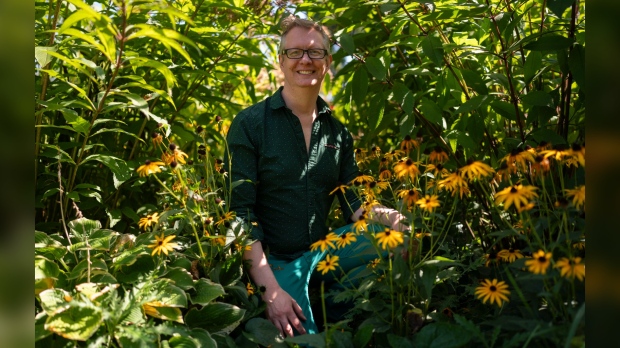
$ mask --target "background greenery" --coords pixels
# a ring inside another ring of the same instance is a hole
[[[73,0],[35,2],[35,195],[37,243],[51,249],[37,252],[38,269],[43,271],[37,281],[75,272],[55,287],[70,291],[82,276],[77,265],[94,249],[106,254],[121,235],[141,236],[138,219],[161,210],[160,186],[135,171],[146,160],[158,159],[160,149],[152,140],[158,133],[181,148],[193,162],[202,161],[201,148],[212,161],[223,157],[225,130],[236,113],[272,93],[281,82],[276,66],[278,22],[288,11],[323,22],[333,34],[334,65],[323,92],[342,121],[354,135],[359,148],[378,146],[385,150],[398,148],[405,135],[423,140],[421,151],[439,146],[449,153],[453,167],[462,167],[468,159],[483,160],[498,169],[502,158],[518,147],[537,146],[541,141],[568,145],[585,142],[585,9],[582,1],[445,1],[430,2],[376,1],[273,2],[265,1],[115,1],[103,2]],[[68,234],[79,239],[85,232],[65,226],[81,216],[93,221],[87,237],[103,238],[98,249],[74,247],[69,253],[52,251],[69,245],[62,239]],[[101,255],[105,273],[119,280],[117,258]],[[173,331],[153,331],[153,337],[165,337]],[[66,262],[58,271],[51,264]],[[129,289],[117,296],[129,296]],[[114,297],[108,303],[122,303]]]

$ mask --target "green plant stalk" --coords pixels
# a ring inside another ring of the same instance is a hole
[[[321,303],[323,314],[324,327],[326,334],[326,340],[327,342],[327,337],[329,334],[326,307],[325,301],[324,286],[324,281],[321,281],[321,289],[320,287],[321,295]]]
[[[534,312],[525,298],[525,297],[515,279],[510,271],[506,265],[504,265],[504,274],[506,274],[510,282],[514,288],[522,302],[528,311],[532,318],[536,317]]]
[[[204,251],[203,251],[201,243],[200,238],[196,229],[194,221],[185,201],[181,199],[181,202],[189,220],[190,220],[190,225],[193,231],[200,254],[201,260],[204,261],[206,260]],[[173,170],[181,183],[183,189],[189,189],[183,177],[180,172],[179,168]],[[171,191],[167,187],[166,188],[170,193]]]

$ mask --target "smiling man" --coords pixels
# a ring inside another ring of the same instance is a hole
[[[310,245],[325,237],[329,231],[326,222],[334,196],[329,194],[339,185],[350,182],[360,174],[355,161],[352,137],[343,124],[334,118],[328,105],[319,95],[321,85],[332,61],[329,36],[318,23],[291,16],[283,21],[278,63],[284,75],[284,85],[270,97],[244,110],[234,118],[228,134],[232,182],[243,180],[232,192],[231,207],[237,214],[237,220],[252,228],[247,233],[252,242],[251,249],[244,252],[244,258],[250,262],[249,274],[262,291],[262,298],[266,305],[266,317],[286,336],[318,332],[308,295],[308,285],[313,277],[322,277],[319,272],[314,271],[320,260],[324,259],[327,250],[310,251]],[[330,251],[338,257],[340,266],[346,271],[364,266],[377,255],[358,256],[359,249],[372,245],[361,236],[348,247]],[[357,220],[363,211],[359,198],[351,191],[337,193],[344,219],[350,223]],[[407,227],[400,223],[404,217],[396,211],[382,207],[373,207],[377,222],[399,231]],[[332,232],[339,234],[353,231],[350,224]],[[331,271],[323,280],[334,280]]]

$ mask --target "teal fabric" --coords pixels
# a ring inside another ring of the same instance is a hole
[[[281,288],[294,298],[301,307],[306,318],[305,322],[301,321],[308,334],[319,333],[315,320],[314,314],[321,315],[323,313],[312,313],[309,295],[309,285],[311,281],[325,281],[325,293],[330,287],[338,289],[343,286],[336,281],[341,269],[349,276],[343,280],[344,286],[357,285],[362,281],[354,276],[365,269],[369,262],[379,257],[372,243],[362,235],[357,235],[357,241],[343,248],[336,249],[308,251],[296,259],[290,260],[273,255],[268,255],[268,262]],[[339,262],[338,272],[331,271],[323,275],[315,269],[320,261],[324,260],[327,253],[338,256]],[[346,310],[343,306],[328,305],[337,313],[328,313],[329,317],[336,318],[345,314]],[[333,231],[338,235],[353,231],[352,223]],[[386,227],[379,225],[369,225],[368,230],[377,232],[382,230]],[[380,250],[384,258],[388,254]]]
[[[250,240],[259,240],[267,247],[270,254],[291,260],[296,259],[308,250],[310,245],[329,233],[326,223],[334,197],[338,197],[345,221],[349,221],[351,216],[362,204],[352,189],[343,193],[329,194],[339,185],[348,183],[360,174],[355,160],[352,137],[344,125],[332,116],[329,106],[319,97],[317,101],[318,116],[312,126],[309,152],[307,150],[300,121],[285,104],[279,89],[274,95],[240,112],[234,119],[227,135],[231,164],[230,173],[232,182],[243,182],[233,188],[229,207],[237,214],[238,221],[252,227],[246,232]]]

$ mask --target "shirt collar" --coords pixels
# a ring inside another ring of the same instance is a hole
[[[282,94],[283,87],[280,87],[272,96],[270,104],[270,107],[275,110],[281,108],[286,107],[285,103],[283,99]],[[326,113],[331,115],[331,110],[328,104],[319,96],[317,99],[317,108],[319,115]]]

